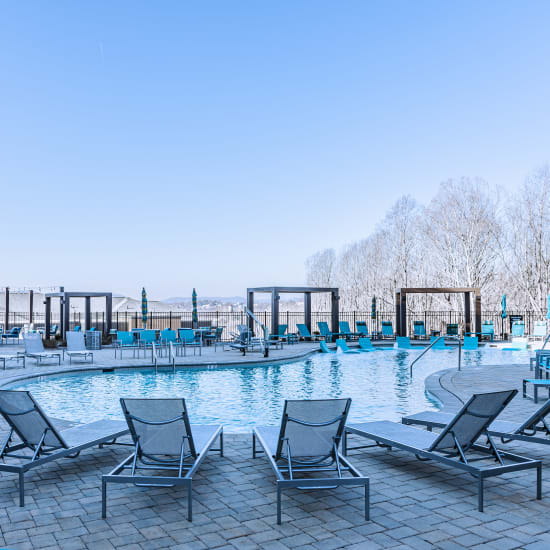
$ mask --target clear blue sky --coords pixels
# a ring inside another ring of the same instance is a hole
[[[249,285],[304,282],[304,259],[319,248],[340,246],[367,234],[400,194],[409,193],[426,203],[444,178],[476,175],[513,190],[536,167],[550,160],[550,43],[548,33],[550,2],[332,1],[106,2],[96,1],[0,2],[0,215],[2,235],[2,285],[64,284],[68,289],[110,290],[138,296],[142,284],[153,298],[190,294],[193,285],[203,295],[241,295]]]

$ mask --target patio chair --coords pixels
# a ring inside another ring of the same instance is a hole
[[[288,327],[288,325],[286,324],[279,324],[277,334],[270,334],[269,337],[269,344],[282,344],[283,341],[287,341],[287,335],[285,334]]]
[[[532,468],[537,470],[537,499],[541,499],[542,469],[542,462],[497,449],[488,430],[489,427],[517,393],[516,389],[504,391],[480,394],[474,394],[460,410],[444,427],[439,434],[394,422],[383,421],[346,425],[343,446],[345,455],[352,448],[348,447],[347,434],[354,434],[374,441],[376,445],[369,445],[355,448],[367,448],[381,445],[409,452],[421,460],[432,460],[467,472],[477,479],[478,491],[478,511],[483,512],[484,484],[485,478]],[[479,438],[487,438],[486,446],[478,443]]]
[[[395,336],[393,329],[392,323],[389,321],[382,321],[381,323],[382,331],[382,335],[381,333],[382,338],[394,338]]]
[[[281,494],[284,489],[291,488],[306,490],[330,489],[342,486],[364,486],[365,519],[369,520],[369,478],[362,475],[338,450],[351,403],[351,399],[324,399],[322,400],[285,400],[282,419],[280,427],[256,427],[253,431],[253,459],[260,452],[264,452],[276,477],[277,491],[277,524],[281,524]],[[262,450],[258,450],[256,446],[257,441],[261,446]],[[343,473],[349,473],[351,477],[344,477]],[[320,473],[322,477],[315,477],[316,473]]]
[[[533,334],[529,338],[535,340],[539,339],[543,339],[546,337],[547,333],[547,325],[546,321],[536,321],[534,325]]]
[[[139,332],[138,347],[140,350],[144,350],[151,349],[153,343],[158,344],[157,334],[155,330],[149,330],[143,330]]]
[[[489,338],[491,342],[494,340],[494,328],[493,321],[489,321],[487,320],[483,322],[482,326],[481,339],[485,338]]]
[[[192,348],[195,356],[197,348],[202,357],[202,342],[200,338],[197,341],[195,333],[193,329],[182,328],[184,329],[179,329],[179,333],[180,341],[182,342],[184,351],[184,355],[186,355],[187,348]]]
[[[47,336],[56,338],[55,337],[57,333],[59,328],[57,324],[55,324],[50,327],[50,334]]]
[[[525,333],[525,325],[523,321],[514,321],[512,324],[512,328],[511,335],[514,337],[523,337]]]
[[[122,360],[122,353],[124,349],[130,349],[133,351],[133,355],[135,358],[135,353],[138,348],[138,344],[134,338],[133,332],[123,331],[116,331],[116,338],[113,342],[114,351],[115,355],[115,360],[117,355],[117,349],[120,353],[120,357]]]
[[[342,336],[346,339],[352,339],[352,338],[361,336],[362,334],[358,332],[352,332],[350,328],[349,322],[345,321],[341,321],[343,322],[339,322],[339,326],[340,336]]]
[[[66,334],[67,347],[66,351],[63,349],[63,357],[66,353],[68,355],[70,360],[71,365],[73,357],[77,358],[80,357],[87,361],[89,358],[93,364],[93,353],[86,349],[84,336],[83,332],[68,331]]]
[[[109,420],[101,420],[58,431],[53,423],[42,410],[29,391],[0,390],[0,413],[9,426],[8,435],[0,446],[0,471],[17,473],[19,477],[19,505],[24,506],[25,473],[32,469],[63,457],[76,458],[82,450],[98,445],[112,444],[120,437],[128,433],[128,428],[123,421]],[[21,442],[13,441],[15,434]],[[26,450],[31,454],[20,454]],[[14,457],[15,462],[9,462]]]
[[[6,367],[7,363],[11,361],[17,363],[17,367],[21,362],[23,366],[24,369],[25,367],[25,355],[23,354],[18,354],[16,355],[6,355],[0,356],[0,363],[3,367],[3,370],[6,370]]]
[[[370,338],[366,337],[361,337],[363,338],[359,338],[359,347],[360,351],[365,351],[367,352],[376,351],[376,349],[373,345]]]
[[[478,350],[478,338],[475,336],[465,336],[463,340],[463,350],[467,351]]]
[[[305,340],[315,341],[318,340],[324,340],[324,337],[320,335],[316,334],[311,334],[309,330],[305,324],[299,324],[299,322],[296,326],[298,331],[299,336]]]
[[[416,320],[413,324],[413,329],[414,337],[417,338],[425,338],[427,337],[425,325],[424,321],[420,320]]]
[[[319,342],[320,346],[320,349],[322,353],[332,353],[332,354],[336,353],[336,350],[333,350],[328,347],[326,341],[325,342],[324,340]]]
[[[82,326],[79,325],[75,326],[73,330],[74,332],[78,332],[81,331],[81,327]]]
[[[25,348],[25,356],[36,360],[38,366],[41,364],[43,360],[57,360],[60,366],[61,360],[61,354],[56,352],[45,352],[43,344],[42,337],[39,333],[28,333],[23,335],[23,339]]]
[[[193,477],[210,450],[219,451],[223,457],[223,427],[219,425],[191,425],[184,398],[130,398],[120,398],[121,406],[134,443],[134,452],[119,464],[108,474],[102,476],[102,517],[107,518],[107,483],[133,484],[139,487],[169,487],[178,486],[187,488],[188,520],[192,522],[192,483]],[[218,449],[211,449],[217,439],[220,445]],[[163,475],[153,474],[156,472],[167,472]]]
[[[1,335],[2,341],[6,343],[7,344],[9,344],[9,340],[15,341],[15,343],[17,343],[19,339],[22,327],[12,327],[8,332]]]
[[[217,345],[222,343],[222,336],[224,327],[216,327],[211,333],[204,335],[203,340],[209,345],[214,345],[215,350],[217,349]]]
[[[398,348],[403,349],[413,349],[411,342],[409,337],[405,337],[397,336],[396,338],[397,346]]]
[[[430,339],[430,344],[434,344],[432,348],[433,349],[438,350],[443,349],[447,349],[447,347],[445,341],[443,337],[431,336]]]
[[[336,336],[340,333],[332,333],[329,328],[327,322],[318,322],[318,327],[321,334],[325,339],[325,341],[327,341],[332,342],[333,336]]]
[[[369,336],[368,328],[367,323],[366,321],[356,321],[356,325],[357,333],[361,336]]]
[[[336,345],[337,351],[339,350],[345,354],[358,354],[361,352],[358,350],[351,350],[344,339],[340,338],[336,340]]]
[[[448,323],[446,326],[446,335],[449,336],[458,336],[459,331],[459,327],[457,323]]]
[[[546,418],[550,413],[550,400],[547,400],[539,409],[532,414],[523,422],[513,421],[495,420],[488,426],[488,433],[493,437],[497,437],[501,439],[502,443],[507,443],[511,441],[521,441],[541,444],[550,445],[550,425]],[[425,427],[430,431],[434,428],[443,428],[453,419],[454,414],[437,411],[426,411],[402,418],[402,423],[408,425],[417,425]]]

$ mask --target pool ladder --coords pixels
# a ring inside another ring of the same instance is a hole
[[[440,336],[435,339],[418,357],[413,360],[409,367],[410,371],[410,376],[412,379],[413,371],[413,366],[441,339],[445,339],[446,338],[458,341],[458,370],[461,371],[461,362],[462,346],[461,341],[459,336]]]

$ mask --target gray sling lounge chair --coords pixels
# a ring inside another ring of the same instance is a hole
[[[341,455],[338,449],[352,399],[325,399],[323,400],[286,400],[280,427],[256,427],[253,431],[253,459],[259,451],[256,448],[256,439],[260,443],[277,478],[277,524],[281,524],[281,491],[286,488],[295,488],[307,490],[334,488],[338,486],[364,486],[365,496],[365,518],[369,520],[369,478],[364,476],[345,458]],[[316,472],[322,473],[322,477],[307,476]],[[343,477],[343,472],[348,472],[352,477]]]
[[[516,394],[518,390],[511,390],[480,394],[474,394],[470,399],[442,430],[439,434],[388,421],[374,422],[346,426],[343,446],[345,453],[353,448],[347,446],[347,434],[355,434],[375,441],[377,445],[392,447],[413,453],[420,460],[433,460],[468,472],[478,480],[478,509],[483,512],[483,491],[485,478],[516,471],[534,468],[537,470],[537,499],[541,499],[541,479],[542,465],[541,461],[523,457],[497,449],[487,429]],[[483,445],[476,443],[481,436],[487,439],[487,444]],[[369,445],[357,448],[374,447]]]
[[[89,358],[93,364],[93,353],[87,350],[85,344],[84,333],[79,331],[68,331],[66,334],[67,346],[67,350],[63,352],[64,355],[67,354],[70,360],[71,365],[73,357],[78,358],[78,357],[83,358],[86,362]]]
[[[121,405],[134,442],[135,451],[108,474],[102,476],[102,517],[106,518],[107,506],[107,483],[131,483],[141,487],[163,487],[182,486],[187,488],[188,506],[188,520],[192,522],[192,478],[210,450],[219,451],[223,457],[223,427],[219,425],[190,425],[184,398],[148,399],[139,398],[133,399],[121,398]],[[217,449],[211,449],[217,438],[221,446]],[[154,475],[154,471],[171,473],[167,475]],[[143,470],[143,475],[137,472]]]
[[[0,471],[17,473],[19,477],[19,494],[20,506],[24,506],[24,476],[27,471],[62,457],[76,458],[82,450],[98,445],[111,444],[118,438],[128,433],[128,428],[123,421],[109,420],[102,420],[58,431],[28,391],[0,390],[0,413],[9,425],[10,430],[5,440],[0,443]],[[7,463],[10,458],[18,459],[16,463]],[[13,442],[14,435],[18,436],[20,442]],[[27,455],[19,453],[26,450],[31,452]]]
[[[550,400],[548,400],[534,413],[526,420],[522,423],[513,421],[495,420],[489,427],[488,431],[491,436],[501,438],[502,443],[507,443],[513,440],[525,441],[535,443],[550,445],[550,426],[546,419],[550,411]],[[453,419],[454,414],[440,412],[438,411],[427,411],[402,418],[402,423],[408,425],[416,425],[425,426],[430,432],[434,428],[443,428]]]
[[[23,335],[25,350],[25,356],[36,360],[39,366],[43,360],[53,359],[57,360],[60,366],[61,360],[61,354],[56,352],[45,352],[42,340],[42,336],[38,333],[29,333]]]

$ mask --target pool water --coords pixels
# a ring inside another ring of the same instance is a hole
[[[222,423],[227,432],[248,432],[253,425],[279,425],[284,399],[302,399],[352,397],[350,421],[399,420],[402,416],[423,410],[437,408],[437,403],[425,393],[424,380],[431,373],[457,365],[457,350],[435,350],[427,354],[415,365],[413,379],[409,379],[409,365],[422,350],[400,350],[394,349],[354,355],[330,354],[316,354],[300,361],[283,364],[234,367],[181,369],[176,371],[160,370],[156,375],[153,369],[123,369],[108,373],[97,371],[83,373],[71,373],[27,380],[10,387],[29,390],[51,417],[81,422],[88,422],[103,418],[122,418],[119,397],[185,397],[192,423]],[[528,362],[529,353],[525,351],[504,351],[490,348],[477,351],[463,352],[463,368],[473,365],[492,365]]]

